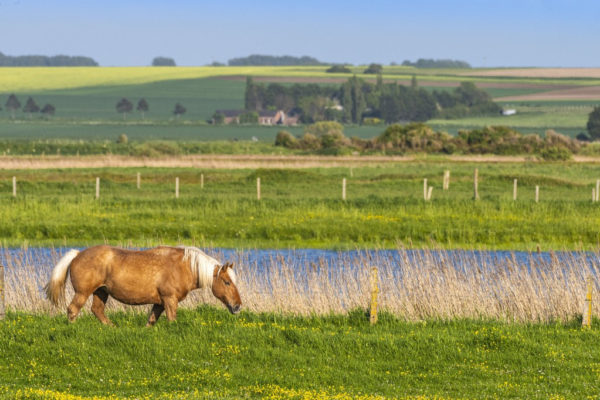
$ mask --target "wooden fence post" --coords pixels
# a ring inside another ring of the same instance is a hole
[[[140,189],[141,185],[141,175],[138,171],[137,176],[137,189]]]
[[[593,282],[592,277],[588,276],[586,284],[586,295],[584,304],[584,308],[582,318],[582,328],[591,328],[592,312],[592,302]]]
[[[176,177],[175,184],[175,198],[179,198],[179,177]]]
[[[514,179],[513,184],[513,201],[516,201],[517,199],[517,190],[518,186],[517,179]]]
[[[342,200],[346,201],[346,178],[343,178],[342,183]]]
[[[4,271],[4,267],[1,263],[0,266],[0,320],[3,320],[5,317],[5,286]]]
[[[205,175],[201,174],[200,179],[200,186],[202,190],[204,187],[204,176]]]
[[[95,198],[98,199],[99,199],[100,195],[100,178],[98,177],[96,177],[96,189]]]
[[[13,197],[16,197],[17,190],[16,181],[16,176],[13,176],[12,179],[12,193]]]
[[[592,190],[592,203],[596,201],[596,191],[593,187]]]
[[[430,201],[431,199],[433,187],[431,186],[428,187],[427,196],[427,201]]]
[[[449,170],[445,170],[444,172],[443,185],[443,190],[448,190],[449,188],[450,176],[450,172]]]
[[[595,200],[597,203],[600,199],[600,180],[597,180],[596,183]]]
[[[425,178],[423,182],[423,192],[424,200],[427,200],[428,182],[427,178]]]
[[[478,169],[476,168],[474,172],[474,179],[473,183],[474,189],[474,200],[479,200],[478,187]]]
[[[260,200],[261,198],[261,184],[260,177],[258,177],[257,180],[257,200]]]
[[[370,310],[369,314],[370,320],[370,324],[376,324],[378,317],[377,315],[378,297],[379,290],[378,285],[378,271],[376,267],[372,267],[370,277],[371,289]]]
[[[535,202],[538,203],[539,201],[539,187],[540,186],[536,185],[535,192]]]

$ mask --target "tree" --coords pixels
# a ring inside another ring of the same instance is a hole
[[[250,111],[239,115],[239,123],[242,124],[257,124],[259,119],[259,115],[256,111]]]
[[[55,111],[55,107],[51,104],[48,103],[42,108],[40,112],[45,116],[54,115],[56,110]]]
[[[148,112],[149,108],[147,101],[143,98],[138,101],[138,103],[136,109],[141,112],[142,116],[142,119],[145,119],[145,112]]]
[[[381,64],[371,63],[368,68],[364,70],[364,74],[381,74],[383,71],[383,67]]]
[[[260,110],[262,106],[260,99],[259,90],[258,85],[254,84],[253,80],[249,75],[246,79],[245,104],[245,109],[253,111]]]
[[[173,58],[166,57],[162,57],[158,56],[160,57],[155,57],[152,62],[152,66],[176,66],[176,64]]]
[[[600,139],[600,106],[596,106],[590,114],[588,120],[587,125],[587,129],[590,137],[594,140]]]
[[[220,125],[224,123],[225,117],[225,115],[224,114],[219,112],[215,112],[212,117],[212,123],[216,125]]]
[[[183,114],[187,112],[186,108],[179,103],[176,103],[173,113],[176,117],[177,119]]]
[[[344,65],[338,64],[339,65],[334,65],[329,68],[324,72],[328,73],[350,73],[352,72],[349,68]]]
[[[30,119],[32,118],[32,114],[36,112],[39,112],[40,110],[39,106],[36,104],[32,97],[29,97],[24,107],[23,108],[23,112],[25,112],[29,114]]]
[[[124,98],[123,98],[117,103],[116,108],[117,112],[123,114],[123,118],[125,121],[126,117],[126,114],[132,111],[133,107],[133,105],[128,99]]]
[[[13,120],[15,117],[15,111],[21,107],[21,104],[17,97],[13,94],[11,94],[8,99],[5,105],[7,109],[11,112],[11,116]]]

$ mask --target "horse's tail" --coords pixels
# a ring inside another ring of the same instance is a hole
[[[79,254],[79,250],[72,249],[61,258],[54,268],[49,283],[44,287],[48,299],[56,306],[61,302],[64,301],[65,289],[65,284],[70,265],[74,258]]]

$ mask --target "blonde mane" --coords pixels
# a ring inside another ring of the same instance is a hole
[[[212,287],[213,281],[213,275],[215,266],[220,266],[217,276],[223,266],[219,261],[211,257],[196,247],[189,247],[183,246],[184,252],[183,261],[189,260],[192,271],[197,274],[198,280],[198,285],[200,288],[207,287]],[[228,269],[228,273],[231,280],[236,284],[236,277],[233,269]]]

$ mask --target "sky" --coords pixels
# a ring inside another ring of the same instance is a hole
[[[155,56],[173,57],[178,65],[204,65],[216,61],[226,63],[228,59],[254,54],[312,56],[322,61],[360,65],[375,62],[385,64],[425,58],[464,60],[477,67],[522,66],[555,67],[600,67],[600,2],[588,0],[470,0],[445,1],[441,0],[394,1],[390,0],[336,0],[256,1],[148,0],[143,1],[115,0],[0,0],[0,52],[9,55],[43,54],[82,55],[92,57],[103,66],[149,66]]]

